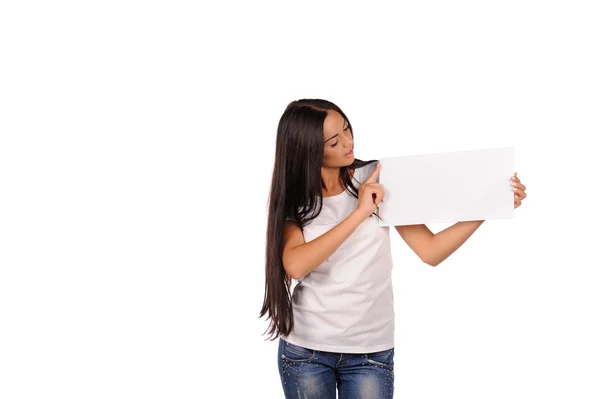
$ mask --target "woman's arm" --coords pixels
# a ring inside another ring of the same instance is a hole
[[[325,233],[306,244],[300,227],[293,222],[286,221],[284,229],[282,262],[286,273],[293,278],[299,279],[320,265],[355,231],[357,227],[371,215],[384,197],[384,193],[380,184],[374,182],[381,168],[379,164],[369,177],[359,186],[357,207],[347,218]]]
[[[299,279],[323,263],[328,257],[332,255],[335,251],[370,214],[358,209],[351,213],[348,217],[325,233],[309,242],[305,243],[302,231],[298,225],[292,221],[286,221],[284,229],[283,245],[284,245],[282,260],[284,268],[289,276],[295,279]]]
[[[426,263],[432,266],[436,266],[442,262],[454,252],[480,227],[484,220],[476,221],[461,221],[435,234],[432,233],[424,224],[395,226],[396,230],[412,250]],[[514,208],[520,207],[522,201],[527,197],[526,188],[522,183],[515,172],[512,178],[512,183],[514,194]]]
[[[477,229],[485,221],[482,220],[478,221],[461,221],[435,234],[430,231],[424,224],[395,226],[395,228],[407,244],[419,257],[424,262],[432,266],[437,266],[446,259],[460,247]]]

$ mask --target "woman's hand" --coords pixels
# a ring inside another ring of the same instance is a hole
[[[381,184],[374,182],[381,168],[381,164],[379,164],[369,178],[364,183],[359,186],[358,193],[358,200],[357,209],[364,213],[366,216],[370,216],[377,208],[380,202],[384,200],[385,194]]]
[[[515,209],[521,205],[522,200],[524,200],[527,196],[526,192],[525,194],[526,187],[522,184],[520,180],[517,176],[517,172],[515,172],[512,178],[512,183],[514,194],[514,207]]]

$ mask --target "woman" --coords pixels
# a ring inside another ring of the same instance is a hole
[[[266,281],[264,302],[260,316],[267,316],[271,321],[268,333],[275,338],[280,337],[278,356],[280,377],[286,398],[336,398],[336,388],[340,398],[393,398],[394,340],[394,306],[391,280],[392,262],[388,227],[379,227],[376,210],[380,202],[385,200],[385,193],[377,178],[381,167],[374,161],[362,161],[354,158],[354,137],[350,122],[341,109],[331,102],[319,99],[305,99],[291,102],[283,113],[278,125],[275,160],[269,204],[266,256]],[[434,235],[425,225],[394,226],[396,230],[412,250],[427,264],[435,267],[462,245],[484,221],[469,221],[458,223]],[[514,174],[514,208],[518,207],[526,196],[525,188]],[[292,279],[298,281],[292,293]]]

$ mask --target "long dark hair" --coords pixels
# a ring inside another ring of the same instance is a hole
[[[353,136],[353,129],[347,117],[339,107],[331,102],[320,99],[301,99],[289,103],[280,119],[277,130],[275,158],[268,207],[268,220],[266,242],[265,292],[263,305],[259,317],[267,316],[270,322],[267,332],[274,339],[281,335],[287,336],[293,328],[292,304],[290,288],[291,280],[285,271],[282,262],[284,225],[287,218],[293,218],[301,228],[318,216],[322,208],[323,186],[321,175],[324,148],[323,127],[328,110],[335,110],[344,118]],[[353,184],[350,169],[354,170],[377,160],[365,161],[355,159],[351,165],[340,168],[340,176],[344,186],[349,193],[358,198],[358,188]]]

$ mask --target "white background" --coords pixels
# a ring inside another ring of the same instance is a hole
[[[288,102],[303,97],[325,98],[341,106],[353,124],[358,159],[515,145],[516,169],[529,194],[513,220],[488,220],[456,253],[435,268],[420,262],[397,234],[393,238],[396,321],[396,398],[600,398],[598,215],[598,134],[600,130],[600,12],[596,1],[512,1],[405,1],[400,3],[256,2],[230,3],[159,1],[47,2],[5,1],[0,11],[0,398],[281,398],[275,342],[265,341],[266,320],[257,318],[263,299],[266,214],[277,123]],[[431,225],[435,232],[447,226]]]

